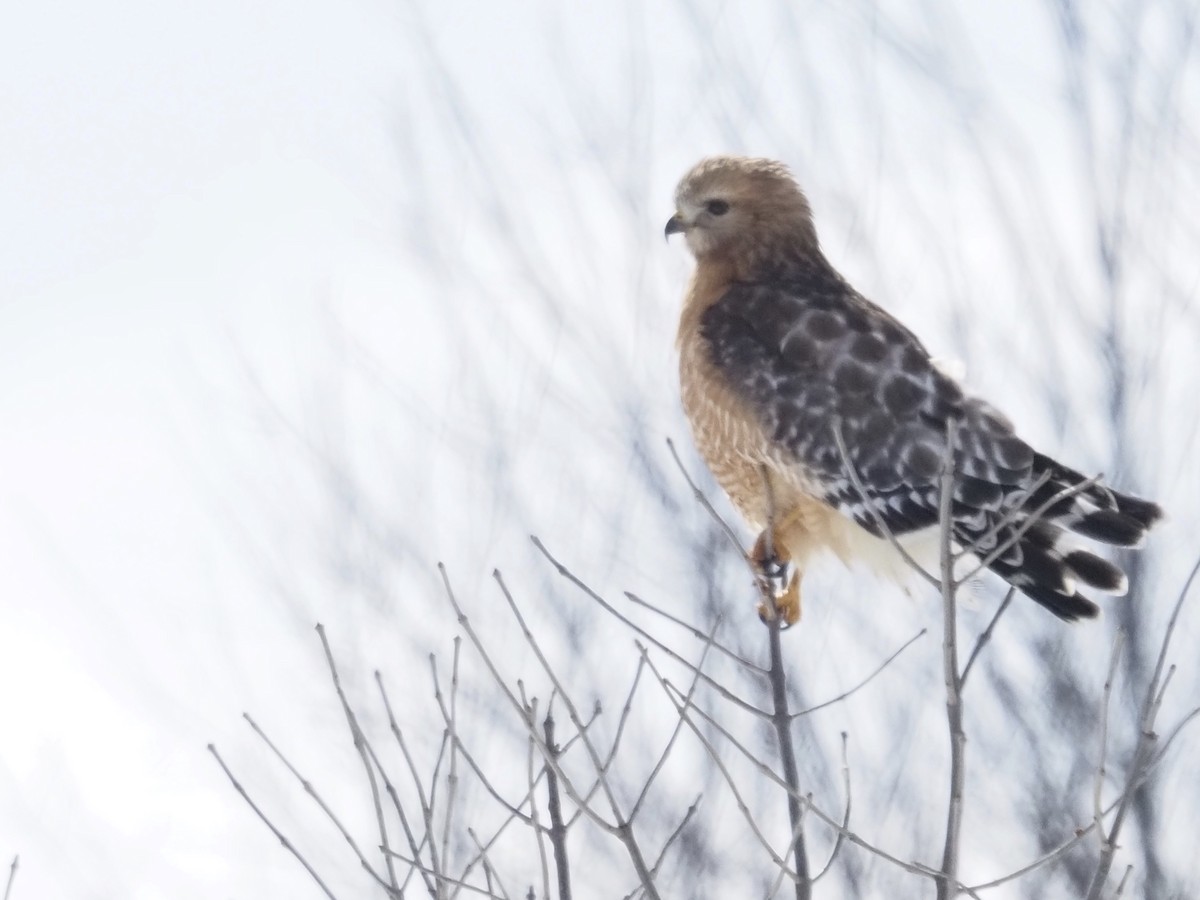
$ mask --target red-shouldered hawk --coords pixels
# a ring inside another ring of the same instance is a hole
[[[937,530],[939,487],[949,421],[956,423],[953,457],[956,475],[952,509],[954,543],[985,554],[1027,527],[1033,511],[1086,478],[1033,449],[1016,435],[1008,420],[984,401],[964,395],[958,384],[935,366],[921,342],[898,321],[854,290],[827,261],[819,246],[808,201],[784,165],[768,160],[717,156],[700,162],[680,181],[666,234],[683,233],[697,265],[683,304],[678,335],[682,400],[701,454],[737,508],[756,530],[770,527],[777,559],[797,567],[783,614],[792,622],[799,614],[798,579],[813,552],[830,549],[848,563],[858,560],[895,573],[901,558],[878,524],[904,542]],[[1071,544],[1067,532],[1119,547],[1136,547],[1163,513],[1156,504],[1095,484],[1055,503],[1014,544],[989,564],[992,571],[1064,620],[1095,616],[1098,606],[1077,591],[1079,583],[1106,593],[1124,594],[1128,579],[1115,565]],[[835,434],[836,427],[862,487],[861,495],[848,474]],[[765,530],[754,552],[763,563]]]

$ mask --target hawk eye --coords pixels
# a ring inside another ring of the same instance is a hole
[[[711,200],[706,203],[705,209],[711,214],[715,216],[721,216],[728,212],[730,208],[730,204],[723,200]]]

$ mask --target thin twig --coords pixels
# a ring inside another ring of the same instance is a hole
[[[675,694],[675,690],[668,680],[661,674],[648,657],[646,648],[639,644],[639,650],[647,659],[647,663],[658,682],[676,709],[678,714],[689,726],[708,752],[709,757],[719,770],[733,796],[738,809],[762,847],[767,851],[775,865],[787,872],[792,879],[798,878],[788,865],[786,860],[776,852],[764,834],[727,767],[713,746],[687,714],[687,708]],[[786,789],[786,785],[781,778],[768,767],[760,763],[769,773],[771,777]],[[716,722],[694,706],[710,722]]]
[[[1200,716],[1200,707],[1196,707],[1189,712],[1172,730],[1165,740],[1161,739],[1158,744],[1158,749],[1152,765],[1156,765],[1168,751],[1175,740],[1185,728],[1190,723]]]
[[[1103,696],[1098,762],[1093,792],[1093,814],[1098,829],[1102,829],[1102,799],[1103,787],[1107,774],[1106,762],[1109,731],[1109,718],[1111,706],[1111,699],[1117,666],[1120,658],[1125,636],[1124,629],[1119,628],[1115,635],[1105,682],[1103,688]]]
[[[389,726],[400,748],[416,790],[425,830],[420,842],[416,841],[415,836],[407,825],[407,818],[402,820],[405,824],[407,838],[414,858],[419,859],[421,848],[429,846],[434,871],[441,871],[436,846],[432,841],[430,829],[433,817],[431,807],[414,760],[394,713],[380,673],[376,672],[375,677],[389,722]],[[431,896],[436,896],[438,886],[429,877],[424,866],[417,866]]]
[[[689,807],[679,824],[665,842],[651,870],[653,875],[657,875],[665,859],[667,852],[680,836],[697,811],[703,795],[698,795],[696,799]]]
[[[1085,900],[1099,900],[1109,876],[1115,855],[1117,840],[1136,793],[1142,783],[1144,773],[1156,760],[1153,749],[1157,741],[1157,735],[1154,730],[1156,717],[1162,701],[1161,688],[1167,656],[1180,613],[1200,569],[1200,559],[1198,559],[1188,576],[1170,615],[1150,682],[1147,686],[1139,717],[1139,735],[1127,772],[1126,785],[1121,795],[1113,821],[1107,833],[1101,832],[1101,851]]]
[[[903,546],[871,502],[864,486],[850,457],[842,434],[840,417],[834,420],[832,427],[833,436],[845,471],[864,506],[866,507],[877,530],[897,551],[909,566],[935,588],[941,588],[939,580],[925,569]]]
[[[357,718],[344,692],[328,640],[323,625],[319,623],[316,628],[322,645],[335,689],[341,703],[351,734],[353,743],[367,776],[378,827],[381,845],[385,848],[389,846],[389,841],[381,799],[375,772],[365,748],[366,738],[358,724]],[[390,893],[399,895],[399,884],[396,877],[394,866],[390,856],[384,855],[388,873],[387,887]],[[374,875],[374,869],[368,866],[364,858],[363,865]]]
[[[1016,587],[1010,587],[996,612],[985,629],[979,636],[970,654],[959,679],[960,689],[964,687],[969,673],[980,653],[990,640],[998,621],[1011,604],[1016,592]]]
[[[11,891],[19,864],[19,854],[15,854],[13,858],[10,868],[3,897],[3,900],[10,900]]]
[[[499,888],[500,896],[506,900],[510,900],[508,892],[488,856],[487,849],[496,838],[495,836],[486,846],[480,842],[476,833],[473,828],[467,827],[467,832],[477,847],[477,855],[481,861],[488,887],[488,892],[493,894],[495,888]],[[458,889],[457,887],[453,896],[457,896]],[[505,822],[512,821],[512,816]]]
[[[965,739],[958,658],[956,590],[953,574],[954,561],[951,544],[953,527],[952,508],[955,479],[954,456],[957,423],[952,419],[947,422],[947,438],[939,489],[939,513],[941,578],[940,582],[943,605],[943,670],[946,695],[947,722],[950,741],[950,779],[946,829],[941,869],[943,877],[937,881],[937,900],[948,900],[957,894],[959,849],[964,800],[965,772]]]
[[[418,847],[398,792],[376,754],[372,745],[368,743],[366,746],[372,761],[384,784],[385,789],[395,808],[407,841],[411,849],[416,853]],[[409,867],[408,873],[400,883],[399,890],[402,896],[416,871],[414,867]]]
[[[920,631],[906,641],[874,670],[858,683],[840,694],[830,699],[792,714],[793,719],[804,716],[838,703],[848,698],[871,682],[880,674],[910,646],[916,641],[927,633],[928,628],[922,628]]]
[[[958,579],[954,585],[957,589],[981,573],[1010,549],[1021,541],[1027,532],[1042,521],[1047,512],[1062,501],[1070,498],[1098,484],[1102,476],[1097,475],[1063,489],[1051,497],[1021,520],[1021,524],[1014,528],[1008,536],[987,554],[979,559],[977,566]]]
[[[1077,846],[1098,827],[1094,819],[1089,824],[1075,828],[1072,836],[1062,844],[1025,865],[988,882],[971,885],[970,891],[983,891],[1013,881],[1062,858]],[[1115,800],[1102,812],[1105,816],[1115,808],[1120,800]]]
[[[608,774],[614,762],[632,712],[633,699],[639,686],[644,667],[643,661],[639,659],[633,678],[619,717],[614,737],[603,765],[594,782],[583,795],[585,802],[590,803],[600,787],[600,777]],[[566,824],[568,831],[583,813],[576,809]],[[574,742],[581,737],[582,731],[567,742],[561,749],[560,756],[567,751]],[[593,720],[600,714],[600,704],[597,699]]]
[[[654,767],[646,779],[629,815],[631,820],[637,816],[648,796],[653,785],[666,763],[684,727],[682,720],[677,720],[671,735],[659,756]],[[713,645],[711,639],[720,625],[719,618],[713,625],[709,640],[704,646],[694,674],[685,697],[685,704],[690,705],[699,685],[698,673],[703,670],[709,652]],[[644,664],[643,659],[639,658],[639,670]]]
[[[393,891],[392,885],[382,879],[369,862],[348,830],[308,779],[303,776],[248,713],[244,713],[243,718],[277,758],[299,782],[305,792],[314,800],[325,815],[337,829],[358,859],[362,868],[387,891]],[[399,893],[398,883],[394,888],[395,894]],[[394,871],[390,874],[394,881]]]
[[[290,841],[271,821],[254,801],[250,797],[245,789],[233,774],[220,755],[214,744],[209,743],[206,747],[214,757],[236,790],[259,818],[270,830],[282,845],[286,849],[298,860],[327,897],[336,900],[335,896],[323,881],[309,862]],[[10,873],[9,885],[11,886],[12,874]]]
[[[426,867],[418,860],[411,859],[394,850],[381,848],[389,856],[420,869],[428,876],[436,880],[438,884],[438,891],[432,896],[439,897],[444,896],[444,892],[440,889],[444,885],[454,886],[496,900],[503,900],[503,898],[484,888],[479,887],[449,875]]]
[[[777,866],[786,866],[786,862],[778,856],[764,837],[717,750],[674,695],[679,692],[650,663],[652,670],[679,713],[687,717],[687,723],[725,780],[751,830]],[[842,828],[839,820],[826,813],[805,797],[806,807],[829,828],[844,835],[845,839],[883,860],[908,872],[934,880],[944,877],[939,870],[915,861],[909,862],[900,859],[866,840],[856,833]],[[759,773],[784,790],[788,789],[783,779],[767,764],[758,758],[719,721],[696,705],[690,709],[697,713],[751,763]],[[975,889],[958,882],[957,889],[974,898],[978,896]]]
[[[1021,491],[1023,495],[1020,502],[1014,502],[1004,514],[992,524],[990,528],[972,541],[969,545],[963,546],[957,555],[955,560],[973,555],[977,556],[980,549],[984,544],[998,537],[1001,531],[1019,520],[1023,521],[1028,515],[1024,503],[1038,490],[1050,481],[1052,474],[1052,470],[1048,469]]]
[[[515,806],[503,797],[492,783],[456,731],[452,736],[459,754],[491,797],[510,814],[527,826],[539,828],[530,817],[520,811],[520,806],[529,801],[535,785],[531,785],[529,793]],[[435,696],[446,730],[450,732],[450,713],[439,693],[435,690]],[[535,783],[540,783],[539,775]]]
[[[1122,896],[1127,882],[1133,869],[1133,864],[1128,864],[1114,894],[1114,900],[1116,900]]]
[[[844,730],[841,734],[842,746],[842,769],[844,790],[846,799],[841,827],[837,832],[834,845],[829,858],[825,865],[813,879],[814,883],[820,880],[831,868],[844,842],[844,833],[848,831],[852,805],[852,799],[850,769],[848,761],[848,734]]]
[[[692,637],[702,640],[708,640],[706,632],[695,626],[630,592],[625,590],[624,595],[632,602],[650,611],[683,629],[690,633]],[[766,675],[767,670],[715,640],[711,642],[714,648],[744,668],[758,674]]]
[[[441,858],[444,866],[449,867],[449,843],[458,785],[458,756],[457,699],[459,679],[459,665],[461,645],[461,637],[456,635],[453,640],[453,648],[450,697],[450,713],[447,729],[450,738],[449,757],[449,767],[447,775],[447,795],[444,808]],[[441,706],[441,690],[436,666],[431,655],[430,661],[435,689],[435,697]]]
[[[695,667],[681,655],[621,613],[555,557],[548,550],[537,536],[531,536],[532,543],[553,566],[560,575],[568,580],[619,621],[628,626],[650,643],[689,670],[695,672]],[[770,713],[739,697],[715,679],[705,674],[701,674],[701,678],[714,690],[724,698],[762,719],[769,719]]]
[[[526,727],[528,735],[544,756],[549,757],[535,726],[530,719],[527,707],[513,692],[498,670],[494,661],[460,605],[449,581],[444,565],[439,562],[438,569],[443,581],[447,599],[454,611],[458,622],[479,654],[494,682]],[[616,834],[616,827],[601,816],[585,802],[561,767],[556,767],[562,786],[574,803],[598,827],[610,834]]]
[[[738,553],[744,556],[745,552],[736,533],[712,505],[705,494],[694,481],[683,464],[678,454],[671,438],[667,438],[666,442],[676,465],[688,484],[695,498],[706,510],[720,527]]]
[[[633,832],[633,821],[622,814],[616,795],[605,775],[601,774],[601,787],[615,818],[614,833],[625,847],[636,872],[651,900],[660,900],[657,890],[651,879],[648,867]],[[582,728],[583,722],[570,697],[565,691],[554,670],[545,656],[538,641],[528,626],[515,600],[498,569],[493,571],[493,577],[500,589],[530,648],[560,697],[574,726],[578,729]],[[584,735],[583,744],[595,769],[600,774],[603,763],[593,742]],[[561,772],[547,747],[543,743],[540,748],[547,756],[547,762]],[[564,787],[570,783],[564,780]]]

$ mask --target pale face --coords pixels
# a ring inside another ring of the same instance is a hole
[[[745,223],[745,210],[739,207],[727,191],[723,191],[715,187],[691,196],[681,195],[677,200],[677,212],[668,223],[667,234],[682,232],[689,249],[696,257],[707,255],[733,237]]]
[[[697,259],[727,252],[739,252],[751,237],[770,237],[774,232],[798,229],[806,235],[811,231],[807,202],[785,168],[769,161],[731,157],[705,159],[683,178],[676,191],[676,213],[667,223],[666,234],[682,233],[690,250]]]

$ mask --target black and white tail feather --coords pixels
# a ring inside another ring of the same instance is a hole
[[[955,521],[955,539],[986,562],[993,572],[1059,617],[1068,620],[1096,616],[1099,609],[1090,598],[1079,591],[1081,586],[1103,593],[1122,596],[1128,589],[1128,578],[1120,568],[1081,546],[1079,537],[1117,548],[1140,548],[1149,529],[1163,516],[1159,505],[1114,490],[1041,454],[1034,454],[1033,475],[1037,486],[1002,516],[997,528],[993,516],[978,510]]]

